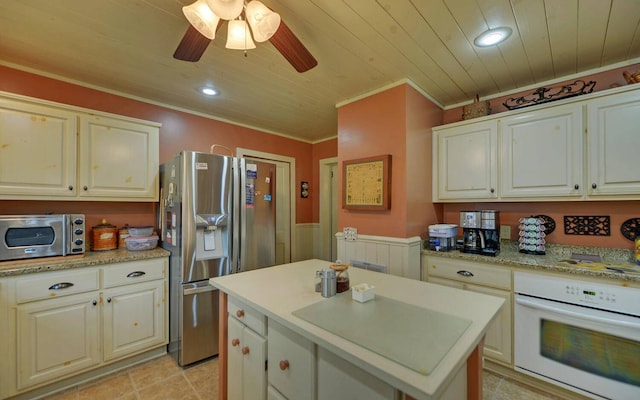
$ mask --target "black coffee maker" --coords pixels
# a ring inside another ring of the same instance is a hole
[[[500,247],[499,228],[499,212],[494,210],[483,210],[479,211],[460,211],[460,225],[463,229],[463,243],[462,252],[482,255],[493,256],[498,255]]]

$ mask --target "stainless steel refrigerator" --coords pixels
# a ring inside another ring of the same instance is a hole
[[[183,150],[172,160],[160,165],[161,196],[159,208],[159,222],[161,234],[161,246],[170,251],[169,336],[168,350],[181,367],[218,354],[218,291],[209,285],[208,278],[275,265],[275,165],[259,161]]]

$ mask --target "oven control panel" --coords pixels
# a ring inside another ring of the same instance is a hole
[[[567,284],[565,287],[565,293],[573,297],[579,301],[595,304],[609,303],[616,303],[616,296],[615,291],[608,290],[601,287],[597,287],[585,282],[581,284]]]
[[[640,288],[635,288],[589,282],[576,279],[566,279],[517,271],[514,274],[514,292],[546,299],[560,301],[567,303],[587,306],[600,309],[640,316]]]

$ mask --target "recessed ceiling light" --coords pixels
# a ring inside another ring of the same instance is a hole
[[[218,91],[213,88],[209,87],[205,87],[201,89],[201,91],[202,93],[208,96],[214,96],[218,95]]]
[[[508,27],[498,27],[500,28],[491,29],[484,32],[477,37],[474,41],[475,46],[484,47],[495,45],[500,43],[506,40],[512,33],[512,29]]]

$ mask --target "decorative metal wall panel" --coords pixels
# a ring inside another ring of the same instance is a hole
[[[610,216],[564,216],[564,233],[568,235],[581,235],[604,236],[610,236]]]
[[[640,218],[630,218],[624,222],[621,226],[621,232],[625,238],[631,241],[635,241],[636,237],[640,232]]]

